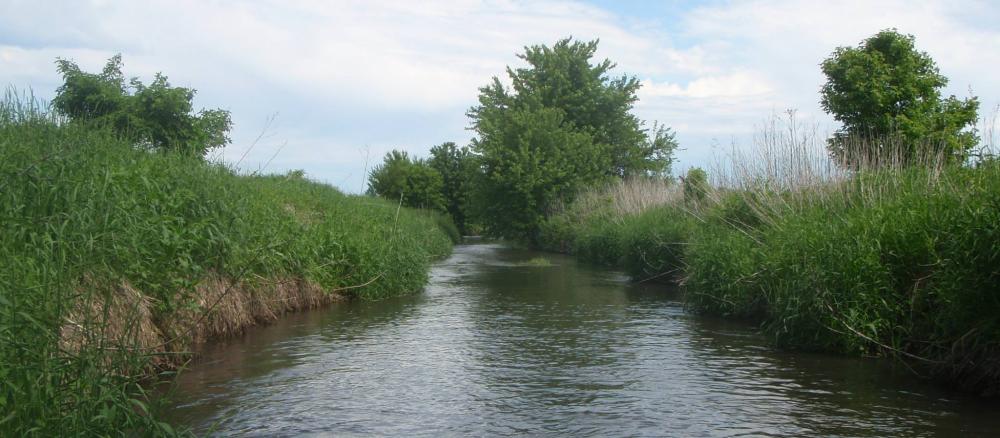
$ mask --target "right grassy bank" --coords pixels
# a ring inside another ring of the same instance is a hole
[[[974,165],[913,166],[852,171],[817,178],[813,164],[808,178],[802,178],[801,165],[791,181],[745,170],[699,195],[684,198],[682,184],[665,182],[621,183],[583,195],[585,201],[549,218],[542,230],[542,245],[548,249],[573,253],[591,262],[620,267],[638,281],[676,281],[682,285],[689,307],[694,311],[757,321],[776,345],[787,348],[896,358],[919,374],[943,380],[967,390],[993,396],[1000,393],[1000,167],[994,159]],[[661,193],[641,207],[631,208],[634,184],[659,184]]]

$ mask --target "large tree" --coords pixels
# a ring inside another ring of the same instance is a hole
[[[216,109],[194,112],[192,101],[195,94],[195,89],[171,86],[166,77],[158,72],[151,84],[147,85],[135,78],[126,82],[122,69],[122,60],[120,54],[111,58],[100,73],[83,72],[76,63],[68,60],[57,60],[57,69],[63,76],[64,84],[57,89],[57,94],[53,101],[54,108],[74,121],[86,121],[104,124],[141,145],[160,150],[179,151],[203,156],[209,149],[229,144],[228,132],[231,126],[229,111]]]
[[[441,175],[424,160],[418,159],[411,159],[405,151],[393,150],[385,155],[383,163],[376,166],[369,175],[369,193],[394,201],[399,201],[405,206],[445,211],[445,200],[442,194],[443,180]]]
[[[513,87],[505,87],[496,76],[490,84],[480,89],[479,104],[468,111],[476,136],[471,147],[479,157],[484,174],[479,201],[488,233],[533,240],[539,224],[555,199],[569,201],[583,186],[609,178],[668,173],[676,143],[669,129],[656,126],[649,131],[632,112],[640,83],[633,77],[623,76],[612,78],[607,75],[615,65],[608,60],[592,63],[598,41],[582,42],[566,38],[551,47],[541,45],[528,47],[518,56],[528,64],[526,68],[506,69]]]
[[[840,47],[820,65],[827,79],[821,90],[821,106],[844,126],[828,143],[832,154],[849,165],[857,165],[860,159],[882,158],[871,154],[900,154],[896,158],[908,161],[928,152],[941,153],[947,158],[961,159],[979,141],[975,131],[970,129],[977,119],[978,101],[975,97],[961,100],[953,96],[942,98],[940,91],[948,82],[929,55],[916,49],[914,37],[892,29],[880,32],[862,42],[858,47]]]

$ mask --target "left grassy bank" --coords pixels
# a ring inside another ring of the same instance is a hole
[[[447,218],[369,197],[345,195],[334,188],[295,175],[247,176],[197,157],[149,151],[99,127],[65,122],[30,100],[9,97],[0,102],[0,316],[0,436],[129,435],[173,434],[172,426],[159,422],[140,382],[152,373],[180,363],[194,343],[240,332],[248,326],[276,318],[283,313],[350,298],[375,299],[418,290],[424,285],[431,262],[448,254],[457,232]]]

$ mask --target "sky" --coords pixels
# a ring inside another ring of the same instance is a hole
[[[589,1],[291,1],[287,0],[227,1],[0,0],[0,83],[49,101],[62,81],[53,64],[56,58],[72,59],[87,71],[98,71],[115,53],[122,53],[126,74],[148,82],[157,71],[166,74],[173,85],[196,88],[195,107],[229,109],[233,118],[232,143],[217,156],[245,171],[281,172],[301,168],[310,177],[355,193],[365,190],[366,172],[393,148],[424,157],[431,146],[447,141],[466,145],[473,136],[465,112],[477,102],[478,89],[510,67],[524,66],[517,56],[526,45],[551,44],[564,37],[600,41],[597,56],[617,63],[613,74],[635,76],[643,83],[634,112],[642,119],[672,127],[680,144],[675,172],[694,166],[707,167],[734,147],[752,147],[754,133],[772,116],[793,108],[801,122],[831,133],[838,125],[820,109],[818,92],[824,80],[818,65],[838,46],[853,46],[882,29],[893,28],[916,37],[918,49],[928,52],[951,82],[943,92],[961,97],[979,96],[984,117],[1000,103],[1000,8],[989,0],[913,1],[800,1],[796,0],[672,1],[599,0]]]

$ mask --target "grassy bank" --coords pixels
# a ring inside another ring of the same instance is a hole
[[[296,176],[247,176],[198,158],[146,151],[103,129],[63,122],[29,100],[8,98],[0,103],[0,255],[4,267],[0,272],[0,436],[117,435],[171,433],[170,426],[157,422],[139,383],[152,372],[180,362],[194,342],[240,332],[247,326],[275,318],[283,313],[347,298],[376,299],[421,289],[432,261],[449,253],[455,231],[448,219],[367,197],[345,195],[331,187]]]
[[[672,279],[683,284],[688,305],[695,311],[759,321],[776,344],[788,348],[895,357],[919,374],[944,380],[971,391],[992,395],[1000,394],[1000,165],[988,160],[976,166],[944,165],[927,160],[920,166],[881,165],[855,172],[837,170],[792,142],[792,147],[769,149],[763,158],[742,157],[702,202],[684,202],[679,186],[664,186],[663,190],[676,193],[635,212],[616,208],[619,188],[612,187],[590,194],[607,200],[604,205],[574,206],[550,219],[544,229],[547,248],[569,251],[593,262],[620,266],[638,280]]]

